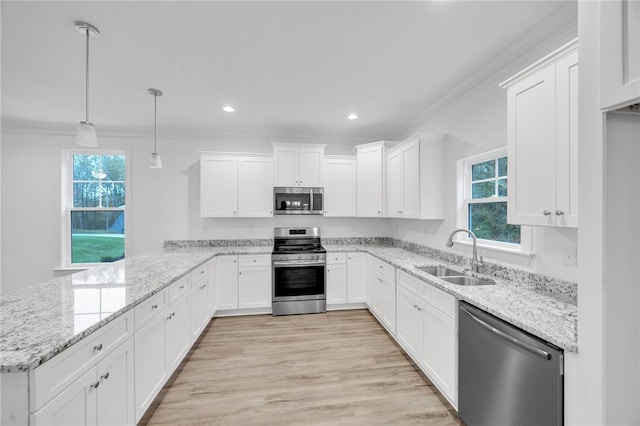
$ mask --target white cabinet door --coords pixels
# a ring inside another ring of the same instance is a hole
[[[30,424],[36,425],[55,426],[69,426],[96,425],[97,420],[96,415],[96,399],[97,395],[95,369],[95,367],[81,376],[68,387],[48,403],[35,413],[30,416]]]
[[[402,217],[403,209],[403,183],[404,179],[403,174],[403,152],[397,150],[390,153],[387,159],[387,177],[388,181],[387,188],[387,217]]]
[[[416,139],[405,146],[402,151],[402,217],[407,218],[420,218],[420,203],[421,199],[420,184],[420,150],[419,141]],[[441,200],[431,200],[438,203]]]
[[[238,217],[269,217],[273,216],[273,162],[271,158],[267,157],[238,157]]]
[[[166,341],[165,345],[167,374],[171,375],[189,351],[192,342],[191,325],[191,311],[189,293],[187,292],[171,304],[165,312],[166,326]]]
[[[271,270],[270,266],[258,266],[254,267],[243,267],[239,270],[238,285],[238,309],[267,308],[271,306]]]
[[[209,275],[205,276],[199,281],[191,283],[190,291],[191,311],[191,341],[195,342],[202,332],[208,323],[210,318],[210,313],[209,302],[210,298],[209,291]]]
[[[238,267],[236,255],[224,255],[215,257],[214,277],[216,293],[216,310],[227,310],[238,309]]]
[[[600,62],[601,66],[600,83],[601,108],[605,110],[613,110],[640,102],[640,1],[634,0],[613,0],[600,2]]]
[[[508,222],[513,224],[567,227],[578,227],[578,60],[577,41],[573,41],[544,58],[539,62],[503,83],[502,87],[507,88],[508,158],[508,181],[509,185],[507,206]]]
[[[578,52],[575,52],[560,60],[556,65],[556,192],[555,209],[554,214],[557,226],[566,227],[578,227],[578,80]]]
[[[403,286],[398,284],[397,289],[397,313],[396,336],[401,345],[414,360],[419,363],[422,358],[423,342],[423,302]]]
[[[166,322],[165,315],[161,314],[155,317],[141,328],[135,331],[135,366],[134,370],[135,376],[135,406],[136,424],[143,415],[168,378],[166,367],[165,343],[166,339]]]
[[[555,88],[555,68],[552,64],[511,87],[508,92],[508,179],[509,185],[507,206],[509,223],[535,225],[555,225],[555,173],[556,167],[555,144],[555,119],[556,115]]]
[[[386,194],[384,192],[384,145],[375,146],[362,148],[357,150],[357,216],[362,217],[383,217],[383,201]]]
[[[298,148],[279,146],[274,146],[274,173],[273,182],[274,186],[299,186],[298,170],[299,152]]]
[[[344,262],[340,264],[327,264],[326,271],[326,301],[327,305],[334,304],[343,304],[347,303],[347,266]]]
[[[201,194],[200,198],[201,204],[201,217],[235,217],[237,214],[237,180],[238,162],[236,157],[228,156],[203,156],[201,159]]]
[[[368,303],[369,307],[374,314],[382,321],[382,305],[384,276],[376,270],[370,270],[370,277],[367,290]]]
[[[325,207],[324,216],[331,217],[351,217],[356,216],[356,161],[354,157],[338,158],[332,157],[325,160],[325,167],[326,173],[324,189],[324,203]]]
[[[324,183],[323,179],[324,171],[324,147],[320,148],[316,147],[304,147],[299,149],[299,185],[307,187],[322,187]]]
[[[367,267],[367,258],[365,253],[348,253],[347,258],[347,303],[364,303],[366,299]]]
[[[382,282],[381,301],[380,300],[381,310],[380,308],[383,323],[389,331],[390,333],[395,334],[396,328],[396,286],[395,279],[384,277]]]
[[[135,425],[134,367],[134,347],[133,338],[129,338],[126,342],[122,344],[96,365],[96,381],[100,383],[97,389],[97,425]]]
[[[429,303],[424,303],[424,321],[423,354],[422,361],[427,374],[430,378],[437,386],[450,400],[455,406],[457,403],[457,333],[456,320],[444,314]]]

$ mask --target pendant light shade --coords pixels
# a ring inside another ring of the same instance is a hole
[[[78,127],[76,132],[75,141],[77,145],[88,147],[97,147],[97,140],[95,126],[91,123],[81,122]]]
[[[89,37],[99,37],[99,30],[91,24],[84,22],[76,22],[75,29],[86,36],[86,51],[85,74],[86,78],[85,83],[85,120],[80,123],[77,129],[75,140],[77,145],[88,147],[94,147],[98,146],[95,127],[89,120]]]
[[[163,92],[157,89],[151,88],[147,90],[150,94],[154,96],[154,150],[150,158],[149,163],[149,167],[157,169],[162,168],[162,163],[160,154],[157,151],[157,97],[163,95]]]

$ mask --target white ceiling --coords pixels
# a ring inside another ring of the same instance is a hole
[[[447,1],[382,2],[298,1],[272,2],[141,1],[113,2],[2,1],[2,119],[6,122],[76,123],[84,119],[84,37],[74,29],[74,22],[81,19],[99,27],[101,37],[91,39],[90,119],[100,132],[101,126],[145,127],[153,125],[153,98],[146,90],[153,86],[166,94],[158,100],[158,128],[265,132],[284,135],[303,134],[388,137],[514,41],[564,4],[558,1]],[[226,103],[235,106],[236,112],[227,114],[221,110]],[[345,119],[351,111],[361,116],[353,121]]]

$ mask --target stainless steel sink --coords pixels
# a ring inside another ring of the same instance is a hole
[[[437,277],[458,276],[464,275],[463,273],[458,271],[453,270],[443,266],[424,266],[420,267],[416,266],[416,269],[426,273]]]
[[[458,285],[470,286],[489,285],[494,285],[496,284],[494,280],[487,278],[479,278],[468,276],[449,276],[447,277],[441,277],[441,279],[447,282]]]

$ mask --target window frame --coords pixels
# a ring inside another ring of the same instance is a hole
[[[458,199],[459,203],[457,223],[459,228],[469,229],[469,204],[479,204],[497,202],[508,202],[507,197],[502,197],[494,196],[478,199],[472,199],[472,185],[471,181],[472,177],[472,166],[476,164],[492,160],[496,160],[503,157],[507,157],[507,147],[501,147],[463,158],[458,161]],[[519,253],[527,255],[532,255],[532,238],[531,227],[520,225],[520,235],[521,239],[520,244],[510,243],[492,240],[477,238],[477,246],[503,252],[514,253]],[[473,240],[467,233],[458,233],[454,238],[453,242],[471,245]],[[495,178],[497,186],[498,178],[496,174]],[[507,186],[508,184],[508,173],[507,175]]]
[[[76,211],[123,211],[125,227],[124,233],[125,245],[124,249],[125,259],[131,252],[130,212],[131,208],[131,179],[130,150],[126,148],[104,148],[102,149],[66,149],[62,151],[62,163],[61,218],[62,222],[61,229],[61,266],[60,270],[82,270],[97,266],[110,264],[110,262],[72,263],[72,245],[71,212]],[[73,207],[73,155],[117,155],[125,157],[125,208],[107,207]]]

